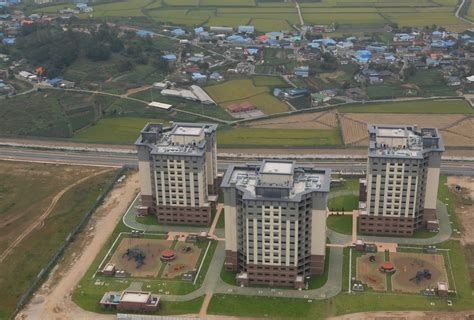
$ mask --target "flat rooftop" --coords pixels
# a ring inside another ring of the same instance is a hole
[[[329,192],[330,176],[330,169],[320,168],[316,168],[308,166],[296,166],[294,162],[290,161],[264,161],[258,165],[249,165],[230,166],[227,171],[223,179],[222,187],[235,187],[245,192],[244,199],[251,199],[253,198],[258,199],[279,197],[285,200],[298,201],[302,194],[316,191],[325,192]],[[275,190],[280,192],[274,193]]]
[[[202,133],[203,129],[203,127],[195,127],[183,126],[179,125],[181,126],[176,126],[176,127],[172,134],[183,135],[194,136],[198,136]]]
[[[265,173],[286,174],[288,175],[293,174],[293,163],[286,162],[270,161],[265,161],[262,167],[260,172]]]
[[[140,135],[134,144],[137,146],[146,146],[150,149],[150,153],[156,155],[158,154],[163,155],[167,154],[182,155],[198,156],[202,155],[205,151],[208,136],[215,133],[218,126],[214,124],[194,123],[174,123],[170,126],[166,127],[159,123],[147,123],[140,133]]]
[[[444,146],[440,135],[436,128],[422,128],[418,130],[416,126],[406,125],[371,125],[368,126],[369,136],[369,156],[383,156],[390,157],[419,158],[423,157],[423,152],[434,151],[444,151]]]
[[[124,302],[145,303],[147,303],[149,299],[150,295],[150,293],[144,292],[133,292],[125,291],[122,295],[121,300],[119,301]]]

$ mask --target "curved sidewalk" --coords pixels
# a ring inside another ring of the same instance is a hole
[[[428,238],[393,237],[389,236],[371,236],[361,235],[356,238],[368,242],[396,243],[399,245],[431,245],[443,242],[447,240],[451,237],[452,231],[451,225],[448,214],[447,209],[445,204],[438,200],[437,205],[437,217],[439,221],[440,231],[432,237]],[[328,230],[328,235],[334,239],[334,243],[345,244],[352,243],[352,236],[338,233],[329,229]]]
[[[163,295],[162,298],[165,301],[187,301],[202,296],[209,292],[231,294],[270,296],[292,298],[300,298],[320,300],[330,298],[335,296],[341,291],[342,283],[343,248],[330,248],[329,267],[328,278],[326,284],[321,288],[309,290],[303,290],[267,288],[245,287],[236,286],[225,283],[220,277],[220,272],[225,260],[225,253],[224,242],[220,241],[215,251],[214,256],[203,283],[200,288],[186,295]]]
[[[280,297],[291,298],[300,298],[318,300],[327,299],[335,296],[341,292],[342,288],[343,247],[330,247],[330,253],[328,270],[328,278],[326,284],[320,288],[309,290],[301,290],[273,288],[241,287],[228,284],[221,279],[220,274],[225,258],[225,246],[224,241],[219,241],[212,260],[202,285],[196,290],[190,293],[183,295],[163,295],[162,299],[166,301],[188,301],[199,297],[211,292],[218,293]],[[425,239],[394,237],[360,236],[357,238],[365,241],[384,242],[394,242],[398,244],[409,245],[426,245],[439,243],[449,239],[452,231],[446,207],[442,202],[438,201],[437,208],[437,214],[440,225],[440,231],[434,237]],[[122,221],[131,228],[141,230],[148,232],[167,232],[171,229],[174,231],[201,231],[203,227],[146,225],[136,222],[133,210],[139,203],[138,194],[134,201],[125,214]],[[328,229],[327,234],[331,244],[344,245],[352,244],[352,236],[338,233]],[[333,196],[353,194],[352,191],[342,190]]]

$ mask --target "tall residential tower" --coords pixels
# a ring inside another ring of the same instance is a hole
[[[257,283],[303,287],[305,277],[322,273],[324,269],[326,238],[326,215],[327,199],[330,183],[330,170],[296,165],[291,161],[271,161],[267,160],[258,165],[229,166],[221,185],[224,194],[225,208],[226,270],[239,272],[236,280],[243,285]]]
[[[433,128],[424,128],[418,129],[414,126],[400,125],[368,125],[369,137],[368,162],[366,180],[365,203],[362,203],[358,222],[359,232],[367,234],[376,234],[410,236],[418,229],[437,225],[436,208],[441,156],[444,149],[444,145],[437,129]]]
[[[215,136],[217,125],[211,124],[183,123],[173,123],[169,128],[157,123],[148,123],[143,129],[135,144],[138,151],[139,169],[141,188],[142,212],[156,214],[159,222],[177,224],[209,224],[211,220],[211,205],[216,199],[217,160],[216,141]]]

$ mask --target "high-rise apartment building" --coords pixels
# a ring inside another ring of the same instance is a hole
[[[410,236],[418,229],[437,225],[436,213],[437,195],[441,157],[444,147],[441,137],[437,129],[433,128],[424,128],[418,129],[414,126],[396,125],[368,125],[369,141],[367,173],[365,184],[365,203],[361,204],[358,222],[359,232],[367,234],[376,234]]]
[[[209,224],[211,220],[212,203],[216,200],[217,169],[216,132],[217,125],[211,124],[187,123],[173,123],[169,128],[157,123],[148,123],[143,129],[135,144],[138,150],[139,170],[141,187],[142,211],[156,214],[159,222],[169,224]]]
[[[224,176],[221,186],[224,193],[226,255],[225,270],[238,272],[237,281],[244,285],[255,283],[304,287],[305,277],[323,273],[326,243],[326,217],[327,199],[330,183],[330,170],[297,165],[292,161],[273,161],[267,160],[258,165],[246,165],[230,166]]]

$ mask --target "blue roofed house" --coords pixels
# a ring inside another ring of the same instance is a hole
[[[9,37],[11,38],[4,38],[2,41],[3,44],[15,44],[16,40],[16,38],[15,38]]]
[[[236,35],[231,35],[227,37],[226,40],[230,42],[250,42],[251,40],[251,39],[243,37],[244,36]]]
[[[309,75],[309,67],[307,66],[299,66],[294,69],[294,74],[298,76],[304,77],[308,77]]]
[[[203,27],[198,27],[194,29],[194,31],[197,35],[198,34],[205,32],[205,31]]]
[[[47,80],[47,83],[52,86],[55,87],[59,85],[63,79],[60,77],[57,77]]]
[[[275,32],[270,32],[266,33],[266,36],[268,36],[270,40],[280,40],[282,39],[284,35],[283,33],[278,31],[273,31]]]
[[[166,60],[173,60],[173,61],[177,59],[176,55],[174,54],[164,54],[166,55],[162,55],[162,58]]]
[[[258,54],[259,50],[258,48],[247,48],[246,50],[247,54],[251,55],[255,55]]]
[[[254,26],[246,25],[241,25],[238,27],[238,31],[239,33],[252,34],[256,31],[255,30]]]
[[[207,78],[207,76],[202,74],[198,72],[193,72],[191,76],[193,80],[199,82],[197,83],[201,83],[206,82]]]
[[[331,38],[323,38],[321,39],[317,39],[312,42],[315,42],[320,43],[326,46],[329,45],[336,45],[337,43],[337,41]]]
[[[358,62],[361,63],[367,63],[372,57],[372,53],[368,50],[357,50],[355,53],[354,59]]]
[[[186,32],[186,31],[180,28],[175,28],[177,29],[174,29],[170,32],[175,36],[181,36],[185,34]]]
[[[145,37],[149,36],[151,37],[155,35],[155,33],[151,31],[145,30],[138,30],[137,32],[136,30],[136,35],[138,35],[140,37]]]
[[[212,80],[219,81],[223,79],[223,77],[220,73],[216,72],[212,72],[214,73],[210,74],[209,78]]]

